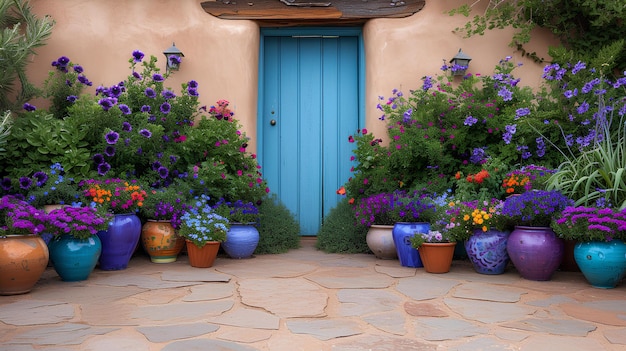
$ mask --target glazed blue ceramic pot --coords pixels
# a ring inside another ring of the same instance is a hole
[[[67,234],[54,238],[49,242],[50,259],[53,263],[53,267],[63,281],[79,281],[86,280],[95,267],[100,256],[102,247],[101,242],[97,235],[93,235],[87,239],[79,239]]]
[[[626,244],[620,240],[613,240],[609,242],[596,241],[577,243],[574,247],[574,258],[584,276],[593,287],[602,288],[614,288],[622,279],[626,271]]]

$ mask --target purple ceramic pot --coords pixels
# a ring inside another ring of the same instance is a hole
[[[512,262],[522,277],[529,280],[542,281],[550,280],[561,263],[564,250],[564,244],[563,240],[557,237],[550,227],[516,226],[510,235],[507,244],[507,251]]]

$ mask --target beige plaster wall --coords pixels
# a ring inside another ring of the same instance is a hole
[[[168,80],[171,88],[178,92],[181,83],[194,79],[200,83],[201,104],[210,105],[219,99],[229,100],[237,118],[244,126],[244,130],[252,139],[252,151],[256,148],[256,116],[258,73],[259,29],[254,22],[217,19],[206,13],[200,6],[201,0],[31,0],[34,12],[40,16],[50,15],[57,21],[52,36],[47,45],[39,49],[29,68],[29,74],[35,83],[44,82],[53,60],[64,54],[85,68],[85,73],[95,86],[116,84],[129,74],[128,61],[135,48],[158,58],[161,65],[166,64],[162,52],[174,42],[185,55],[181,69]],[[443,13],[469,0],[427,0],[425,8],[413,16],[402,19],[378,19],[369,21],[364,28],[364,40],[366,55],[366,126],[380,136],[384,135],[384,124],[378,120],[380,113],[376,108],[379,96],[389,97],[392,89],[396,88],[406,91],[420,87],[422,75],[437,75],[443,59],[450,59],[460,48],[473,58],[470,67],[470,72],[489,73],[502,57],[509,55],[525,64],[519,72],[525,84],[538,85],[543,65],[522,58],[508,46],[510,31],[493,31],[481,36],[465,39],[452,31],[465,23],[466,18],[459,16],[451,17]],[[556,42],[542,39],[534,42],[529,48],[545,58],[548,45]],[[346,131],[347,136],[355,131]]]

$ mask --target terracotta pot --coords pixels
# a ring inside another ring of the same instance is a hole
[[[453,258],[456,242],[450,243],[424,243],[418,249],[425,271],[431,273],[445,273],[449,272]]]
[[[397,254],[396,247],[394,243],[392,231],[394,226],[390,225],[372,225],[369,229],[366,236],[366,243],[375,256],[380,259],[397,259]]]
[[[190,266],[200,268],[205,268],[212,267],[217,256],[218,250],[219,252],[220,242],[208,242],[201,248],[197,246],[192,242],[186,239],[186,245]]]
[[[185,239],[177,235],[175,230],[169,220],[149,220],[142,226],[141,240],[144,249],[148,254],[152,262],[157,263],[166,263],[175,262],[185,243]]]
[[[49,255],[48,247],[40,236],[32,235],[17,235],[4,238],[0,238],[0,295],[11,295],[28,293],[38,281],[48,265]]]

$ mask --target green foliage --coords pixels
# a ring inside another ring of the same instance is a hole
[[[566,160],[561,165],[558,171],[549,178],[547,185],[548,189],[557,189],[570,198],[575,200],[575,205],[580,206],[616,207],[622,210],[626,208],[626,133],[623,115],[619,121],[612,121],[612,113],[606,124],[601,124],[599,130],[601,137],[592,149],[584,151],[577,156],[571,157],[566,156]],[[613,122],[617,125],[616,131],[611,131]]]
[[[330,253],[369,253],[370,251],[366,242],[366,238],[368,227],[354,224],[354,213],[352,207],[348,202],[345,198],[339,202],[335,208],[331,209],[328,215],[324,217],[324,220],[317,235],[317,240],[316,245],[317,249]]]
[[[531,40],[531,30],[538,26],[547,29],[558,37],[565,46],[573,51],[577,59],[588,60],[589,55],[608,45],[623,38],[623,25],[626,20],[626,8],[623,1],[607,0],[553,0],[549,1],[539,0],[507,0],[495,2],[490,1],[485,12],[479,15],[475,15],[464,27],[455,29],[469,37],[475,35],[483,35],[486,30],[500,29],[511,27],[515,29],[510,45],[522,51],[523,54],[542,61],[535,53],[527,53],[523,46]],[[467,4],[449,12],[450,15],[462,14],[468,18],[471,8]],[[617,57],[618,67],[623,68],[626,64],[626,53],[623,49]],[[472,6],[481,2],[477,1]]]
[[[26,73],[26,68],[36,48],[43,46],[52,33],[54,22],[50,17],[39,18],[32,12],[28,1],[16,0],[2,0],[0,4],[0,111],[12,110],[17,111],[25,101],[29,100],[37,94],[37,90],[28,80]]]
[[[274,193],[271,197],[266,197],[258,207],[260,216],[258,229],[260,238],[254,254],[273,254],[284,253],[292,249],[300,248],[300,228],[298,223],[294,216],[284,204],[280,202]]]
[[[68,205],[75,203],[81,202],[83,196],[73,178],[65,177],[65,173],[63,167],[58,163],[50,166],[45,182],[41,182],[28,191],[28,201],[37,208],[41,208],[45,205],[53,205],[57,204]],[[40,173],[35,175],[41,176]]]
[[[2,145],[5,145],[7,140],[9,136],[13,121],[11,116],[11,112],[7,110],[0,117],[0,152],[6,151],[5,150]]]
[[[2,154],[0,161],[3,171],[3,175],[8,175],[12,177],[29,176],[35,171],[46,169],[53,163],[60,163],[67,174],[88,176],[91,156],[87,143],[84,139],[86,135],[86,128],[80,128],[64,119],[57,119],[53,115],[42,112],[36,111],[24,114],[15,120],[10,136],[7,140],[6,149]]]

